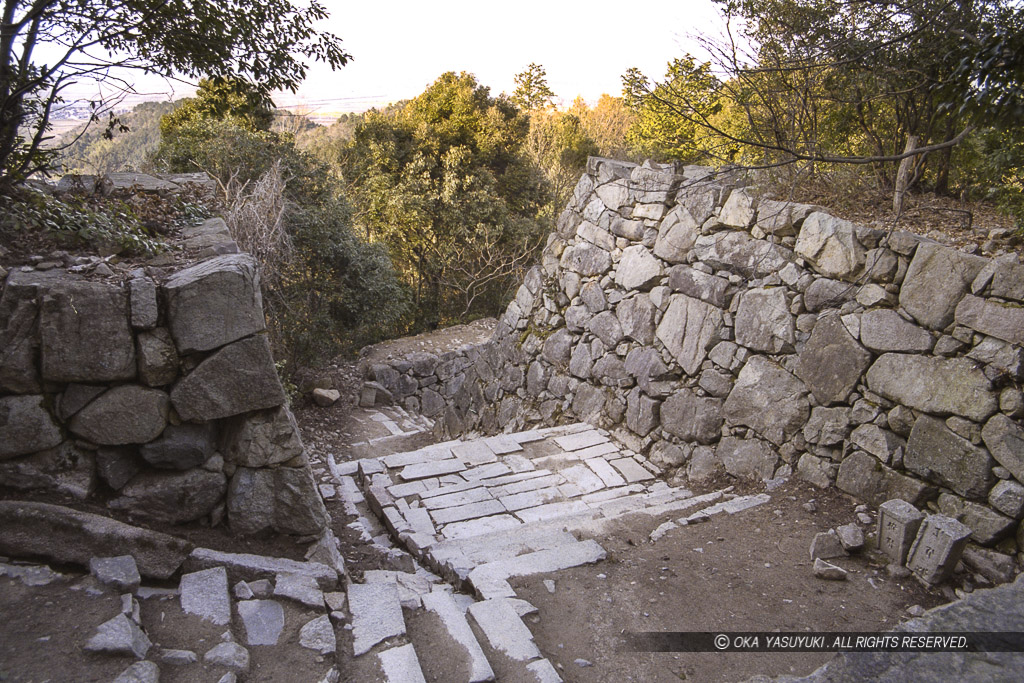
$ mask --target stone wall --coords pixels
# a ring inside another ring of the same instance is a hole
[[[366,368],[367,377],[393,398],[436,418],[446,436],[474,430],[490,433],[582,419],[613,430],[620,440],[680,475],[699,480],[720,469],[736,476],[770,479],[795,475],[822,487],[833,485],[875,505],[892,497],[932,507],[969,525],[977,542],[991,546],[1014,534],[1024,513],[1024,398],[1024,267],[1013,254],[992,260],[963,253],[910,233],[873,230],[832,216],[818,207],[790,203],[763,196],[736,175],[714,173],[704,168],[631,164],[592,158],[544,251],[541,265],[530,271],[490,342],[439,356],[418,354]]]
[[[122,279],[113,271],[106,277],[82,274],[83,268],[58,261],[15,269],[7,275],[0,300],[0,485],[19,490],[53,490],[80,500],[95,499],[137,518],[173,524],[226,518],[233,531],[250,534],[266,530],[303,535],[317,534],[327,526],[328,516],[316,489],[295,421],[287,406],[265,332],[257,266],[250,255],[232,253],[207,258],[182,269],[139,268]],[[193,230],[207,242],[230,243],[224,222],[216,218]]]

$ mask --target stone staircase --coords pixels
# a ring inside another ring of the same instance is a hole
[[[509,580],[600,562],[607,556],[598,541],[609,522],[630,515],[653,523],[667,513],[681,516],[654,529],[652,539],[668,527],[686,524],[717,513],[733,513],[770,500],[767,494],[737,498],[726,489],[698,496],[658,480],[659,468],[611,439],[607,432],[583,423],[484,438],[435,444],[410,452],[385,454],[339,464],[328,458],[333,484],[365,538],[391,553],[408,571],[367,571],[362,581],[348,586],[355,660],[374,659],[389,683],[424,681],[425,670],[433,680],[500,681],[561,681],[561,677],[539,648],[525,619],[538,610],[517,596]]]

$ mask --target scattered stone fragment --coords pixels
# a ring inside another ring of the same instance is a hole
[[[129,555],[124,555],[119,557],[97,558],[91,558],[89,564],[91,573],[101,584],[113,587],[117,590],[133,592],[139,587],[141,580],[137,566],[133,557]]]
[[[812,541],[810,548],[810,557],[815,560],[820,559],[829,559],[837,557],[843,557],[848,554],[835,530],[830,530],[826,532],[817,533]]]
[[[671,530],[678,527],[676,523],[670,520],[660,525],[650,533],[650,540],[655,543],[663,537]]]
[[[132,655],[139,659],[143,659],[153,644],[139,626],[122,613],[100,625],[96,632],[83,648],[88,651]]]
[[[204,663],[221,666],[231,669],[238,672],[244,672],[249,669],[250,657],[248,650],[239,644],[232,642],[222,642],[214,647],[205,654],[203,658]]]
[[[274,595],[291,599],[311,607],[319,609],[324,609],[323,594],[314,578],[306,574],[286,572],[277,574],[275,580]]]
[[[251,646],[256,645],[276,645],[284,628],[285,620],[283,606],[278,602],[270,600],[243,600],[237,603],[238,612],[243,624],[246,635],[246,643]]]
[[[210,569],[182,575],[179,587],[181,606],[185,613],[194,615],[218,625],[228,625],[231,619],[231,607],[226,570],[222,567]]]
[[[306,623],[300,630],[299,639],[300,645],[324,655],[336,652],[336,638],[333,626],[328,615],[323,615]]]
[[[582,658],[578,658],[573,661],[578,667],[584,668],[593,666],[592,662]]]
[[[816,558],[814,562],[813,570],[816,577],[821,579],[839,581],[847,580],[848,576],[848,572],[840,567],[827,562],[820,558]]]
[[[233,589],[235,597],[240,600],[249,600],[253,598],[254,594],[249,585],[244,580],[237,582]]]
[[[543,584],[549,593],[553,594],[555,591],[555,581],[548,579],[543,580]]]
[[[190,650],[174,649],[163,649],[159,655],[159,660],[163,663],[175,666],[185,666],[189,664],[196,663],[198,660],[196,653]]]
[[[160,676],[159,668],[155,663],[148,661],[141,661],[133,664],[127,668],[114,679],[113,683],[158,683]]]
[[[858,551],[864,547],[864,534],[860,527],[855,523],[838,526],[835,530],[843,548],[847,551],[852,552]]]

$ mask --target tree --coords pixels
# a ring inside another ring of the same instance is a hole
[[[187,98],[178,108],[161,119],[161,130],[166,133],[190,121],[203,118],[218,120],[229,120],[239,126],[254,131],[268,131],[274,120],[274,111],[270,102],[258,88],[240,78],[221,78],[201,79],[195,98]]]
[[[19,183],[34,173],[51,170],[55,155],[43,150],[52,113],[62,103],[62,93],[73,83],[89,81],[123,92],[132,90],[125,69],[189,78],[239,78],[249,83],[265,102],[276,89],[295,90],[306,75],[306,60],[322,61],[335,68],[344,65],[349,58],[335,35],[317,31],[314,25],[328,15],[318,0],[301,7],[288,0],[210,0],[202,2],[187,0],[4,0],[0,25],[0,190]],[[92,103],[95,117],[109,113],[110,99]],[[38,59],[39,52],[47,54],[43,63]]]
[[[582,127],[588,137],[596,143],[599,156],[619,159],[634,160],[638,157],[626,138],[635,116],[625,105],[623,98],[602,94],[595,106],[591,109],[581,97],[576,97],[568,111],[579,119]]]
[[[553,227],[558,214],[563,210],[580,176],[585,170],[588,157],[600,153],[597,144],[587,133],[579,117],[573,113],[553,111],[535,111],[530,114],[529,132],[525,141],[524,148],[531,161],[541,170],[546,180],[549,199],[543,212],[544,219]]]
[[[65,137],[72,139],[70,143],[61,142],[57,145],[63,149],[57,160],[67,172],[93,174],[104,174],[123,171],[143,171],[161,141],[160,126],[161,117],[173,111],[181,102],[154,101],[139,104],[121,119],[129,131],[112,137],[103,135],[103,130],[98,126],[87,127],[83,123],[83,129],[70,131]]]
[[[547,84],[546,71],[542,66],[531,62],[526,69],[514,77],[516,87],[511,98],[512,103],[516,105],[520,110],[528,112],[543,108],[550,104],[555,95]]]
[[[488,88],[479,85],[471,74],[444,73],[422,95],[387,112],[369,112],[357,126],[352,139],[345,146],[340,163],[344,180],[359,211],[354,218],[369,239],[387,244],[393,259],[415,293],[417,314],[421,325],[461,319],[474,313],[496,314],[510,288],[539,249],[545,230],[536,217],[546,198],[542,180],[522,150],[529,123],[505,97],[491,98]]]

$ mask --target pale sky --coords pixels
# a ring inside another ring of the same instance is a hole
[[[338,35],[354,60],[334,73],[322,65],[313,65],[297,96],[285,92],[274,97],[277,106],[298,106],[312,113],[359,111],[416,96],[445,71],[469,71],[495,95],[514,91],[513,77],[533,61],[546,68],[548,84],[566,106],[579,94],[592,104],[604,93],[621,96],[621,76],[634,65],[651,78],[662,78],[669,60],[698,50],[689,35],[714,31],[719,24],[712,0],[648,0],[639,2],[605,1],[524,0],[514,3],[494,3],[464,0],[380,0],[321,0],[332,17],[321,27]],[[177,98],[193,94],[189,87],[152,78],[136,81],[136,89],[146,96],[129,100]]]

